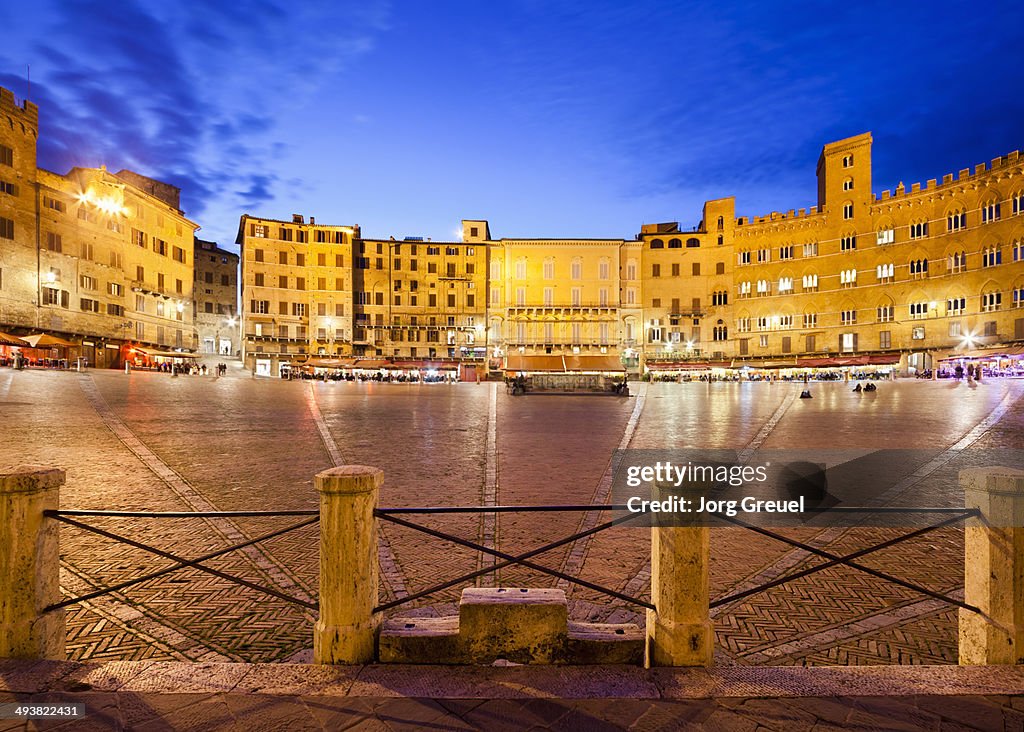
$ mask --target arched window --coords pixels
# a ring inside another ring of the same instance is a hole
[[[700,239],[692,237],[686,240],[686,248],[696,248],[700,246]]]
[[[668,248],[675,249],[682,248],[682,244],[681,240],[677,238],[674,238],[669,240],[668,244]]]
[[[1001,292],[997,290],[993,288],[984,290],[981,296],[981,308],[983,312],[994,312],[1001,309]]]
[[[966,211],[963,209],[954,209],[947,213],[947,231],[950,232],[959,231],[966,228]]]
[[[723,216],[719,216],[717,222],[717,229],[719,230],[723,230],[724,228],[724,218]]]
[[[653,239],[650,243],[650,249],[659,249],[664,248],[664,241],[661,239]]]
[[[992,246],[985,247],[982,252],[982,264],[983,268],[992,267],[1002,264],[1001,246],[997,245],[990,245]]]
[[[886,323],[894,321],[894,305],[892,300],[886,297],[878,306],[876,309],[876,320],[880,323]]]
[[[1000,219],[1001,217],[1000,202],[996,199],[994,197],[981,206],[982,222],[983,224],[992,222]]]
[[[961,273],[966,271],[966,251],[960,251],[958,252],[954,252],[948,256],[948,267],[950,273]]]

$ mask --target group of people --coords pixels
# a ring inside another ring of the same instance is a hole
[[[223,363],[218,363],[213,369],[204,364],[198,364],[194,362],[184,363],[178,363],[166,361],[157,363],[141,368],[149,368],[164,373],[169,373],[173,375],[205,375],[214,370],[217,376],[222,376],[226,375],[227,369],[227,364]],[[140,368],[137,364],[134,368]]]
[[[860,392],[873,392],[877,390],[876,384],[870,382],[863,386],[859,383],[854,387],[853,392],[859,393]]]
[[[282,373],[282,378],[290,380],[298,379],[305,380],[361,382],[406,383],[455,383],[459,380],[456,372],[439,372],[435,374],[422,374],[418,371],[394,373],[390,371],[383,373],[379,371],[369,373],[363,372],[356,374],[352,372],[332,371],[313,372],[288,370]]]

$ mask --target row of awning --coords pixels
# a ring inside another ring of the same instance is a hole
[[[1010,347],[993,347],[967,350],[951,354],[940,359],[946,361],[965,359],[1006,358],[1021,356],[1024,355],[1024,346],[1012,346]]]
[[[193,359],[200,358],[198,354],[189,352],[165,351],[135,346],[131,349],[135,352],[148,357],[173,358],[184,358]]]
[[[505,357],[504,371],[535,373],[617,373],[625,371],[625,367],[618,356],[608,355],[526,355],[515,354]]]
[[[453,362],[441,362],[425,360],[396,360],[353,358],[336,358],[312,357],[298,365],[305,367],[362,370],[454,370],[458,369],[458,364]]]
[[[742,360],[720,361],[648,361],[645,366],[652,371],[699,371],[717,368],[722,369],[757,368],[768,369],[797,368],[818,368],[892,365],[900,362],[900,354],[884,354],[866,355],[840,357],[801,357],[785,360]]]

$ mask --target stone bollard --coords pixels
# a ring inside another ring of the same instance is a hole
[[[654,526],[652,530],[651,565],[651,599],[657,610],[647,610],[647,627],[646,666],[711,666],[713,655],[714,633],[709,610],[709,574],[710,532],[708,526]]]
[[[65,617],[63,609],[43,614],[42,609],[61,600],[59,585],[59,530],[57,522],[43,516],[44,510],[59,508],[59,488],[65,481],[65,472],[58,469],[30,466],[0,468],[0,625],[0,658],[46,659],[65,660]]]
[[[959,664],[967,665],[1024,664],[1024,471],[1010,468],[993,467],[961,470],[960,481],[965,491],[965,507],[981,509],[981,517],[969,520],[965,528],[965,602],[979,607],[985,615],[963,609],[959,610]]]
[[[384,472],[374,467],[351,465],[326,470],[316,476],[315,483],[320,495],[320,581],[319,618],[314,629],[314,662],[318,664],[351,664],[368,663],[375,660],[377,634],[380,618],[373,610],[377,604],[378,588],[378,547],[376,519],[373,514]]]

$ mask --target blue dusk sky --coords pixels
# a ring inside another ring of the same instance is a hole
[[[0,85],[26,96],[26,67],[31,65],[31,99],[41,107],[40,165],[61,173],[73,166],[128,168],[181,186],[185,213],[202,226],[199,236],[232,245],[242,212],[283,219],[300,212],[323,223],[361,224],[365,236],[456,238],[460,218],[487,218],[496,237],[633,237],[644,222],[679,220],[684,228],[698,223],[704,199],[735,195],[739,216],[815,205],[815,165],[823,143],[866,131],[874,133],[874,190],[940,177],[1024,146],[1024,6],[1007,2],[820,3],[722,2],[564,2],[535,0],[424,2],[237,0],[233,2],[38,0],[0,5]]]

